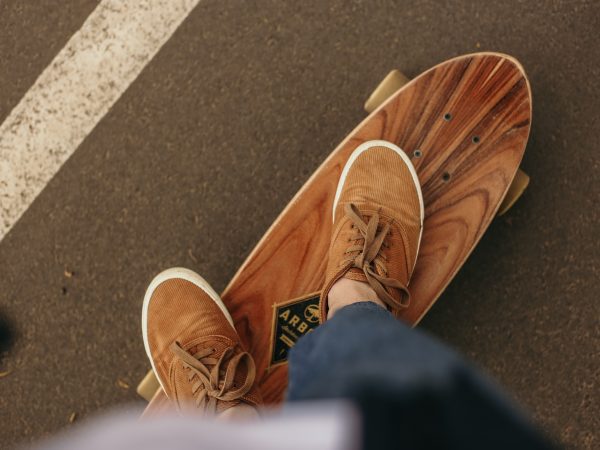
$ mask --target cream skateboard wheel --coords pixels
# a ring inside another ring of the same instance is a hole
[[[395,69],[390,72],[380,83],[375,89],[365,103],[364,108],[368,114],[373,111],[394,93],[410,81],[411,80],[401,72]]]
[[[501,216],[507,212],[521,196],[527,187],[529,183],[530,179],[528,175],[519,168],[497,212],[497,216]]]
[[[136,392],[143,398],[149,402],[156,393],[159,388],[160,388],[160,384],[153,371],[151,369],[142,380],[137,387]]]

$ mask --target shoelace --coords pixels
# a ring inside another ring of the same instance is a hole
[[[351,242],[363,240],[362,245],[356,244],[349,247],[345,253],[349,256],[344,259],[344,263],[363,271],[369,284],[384,303],[394,309],[402,309],[408,307],[410,300],[409,292],[406,286],[398,280],[387,277],[386,257],[381,252],[382,247],[387,247],[385,241],[390,231],[390,224],[384,224],[379,232],[379,214],[374,212],[367,224],[355,204],[345,204],[345,214],[353,222],[353,227],[358,230],[358,234],[350,238]],[[395,288],[401,291],[401,299],[397,301],[385,288]],[[386,276],[379,275],[375,270],[376,265]]]
[[[227,348],[219,358],[212,357],[216,350],[212,348],[202,349],[193,355],[183,349],[176,341],[170,346],[171,351],[182,361],[184,368],[189,369],[188,380],[192,385],[192,393],[196,399],[196,406],[210,413],[216,412],[217,401],[234,401],[239,399],[249,392],[254,382],[256,372],[254,362],[249,353],[241,352],[233,356],[234,348]],[[233,383],[238,366],[243,362],[247,365],[247,374],[244,384],[239,388]],[[226,374],[221,378],[223,370]],[[222,367],[226,363],[226,370]],[[211,370],[207,366],[212,366]]]

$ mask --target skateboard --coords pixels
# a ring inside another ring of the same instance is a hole
[[[366,141],[383,139],[396,144],[408,154],[416,169],[422,189],[425,211],[423,235],[415,269],[410,281],[411,303],[400,315],[400,319],[415,326],[432,306],[466,260],[496,215],[503,213],[516,201],[526,187],[529,179],[519,168],[530,131],[532,104],[529,82],[520,63],[511,56],[497,53],[476,53],[451,59],[432,68],[411,80],[398,71],[392,71],[375,90],[364,106],[369,114],[333,151],[297,193],[251,252],[222,293],[245,349],[253,355],[257,369],[257,380],[266,404],[277,404],[283,400],[287,384],[287,354],[296,341],[319,325],[319,292],[323,285],[332,225],[332,206],[339,177],[348,157],[357,146]],[[144,414],[148,416],[169,408],[168,400],[151,371],[138,387],[138,393],[151,401]]]

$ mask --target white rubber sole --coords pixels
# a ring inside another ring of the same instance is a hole
[[[359,156],[364,152],[374,147],[386,147],[398,154],[409,169],[411,175],[418,195],[420,208],[420,232],[417,250],[417,256],[419,252],[423,229],[424,215],[424,202],[420,184],[416,170],[407,154],[398,146],[390,142],[382,140],[371,140],[363,143],[356,148],[350,156],[343,170],[339,180],[333,204],[332,216],[332,220],[335,221],[335,211],[347,176],[351,167]],[[417,259],[415,257],[415,266]]]
[[[183,279],[192,283],[207,293],[212,300],[216,303],[223,313],[233,328],[234,326],[233,321],[225,305],[218,294],[214,291],[208,282],[195,272],[185,268],[175,267],[166,270],[158,274],[152,281],[147,289],[144,298],[142,312],[142,331],[144,346],[148,357],[151,363],[154,373],[164,391],[164,386],[160,378],[157,373],[150,350],[148,340],[148,329],[147,325],[149,305],[154,292],[160,284],[171,279]]]

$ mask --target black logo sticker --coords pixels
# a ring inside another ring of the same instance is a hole
[[[278,304],[273,305],[273,327],[271,343],[271,366],[287,362],[288,352],[295,344],[299,338],[310,332],[319,325],[319,304],[320,292],[305,295],[305,296]]]

